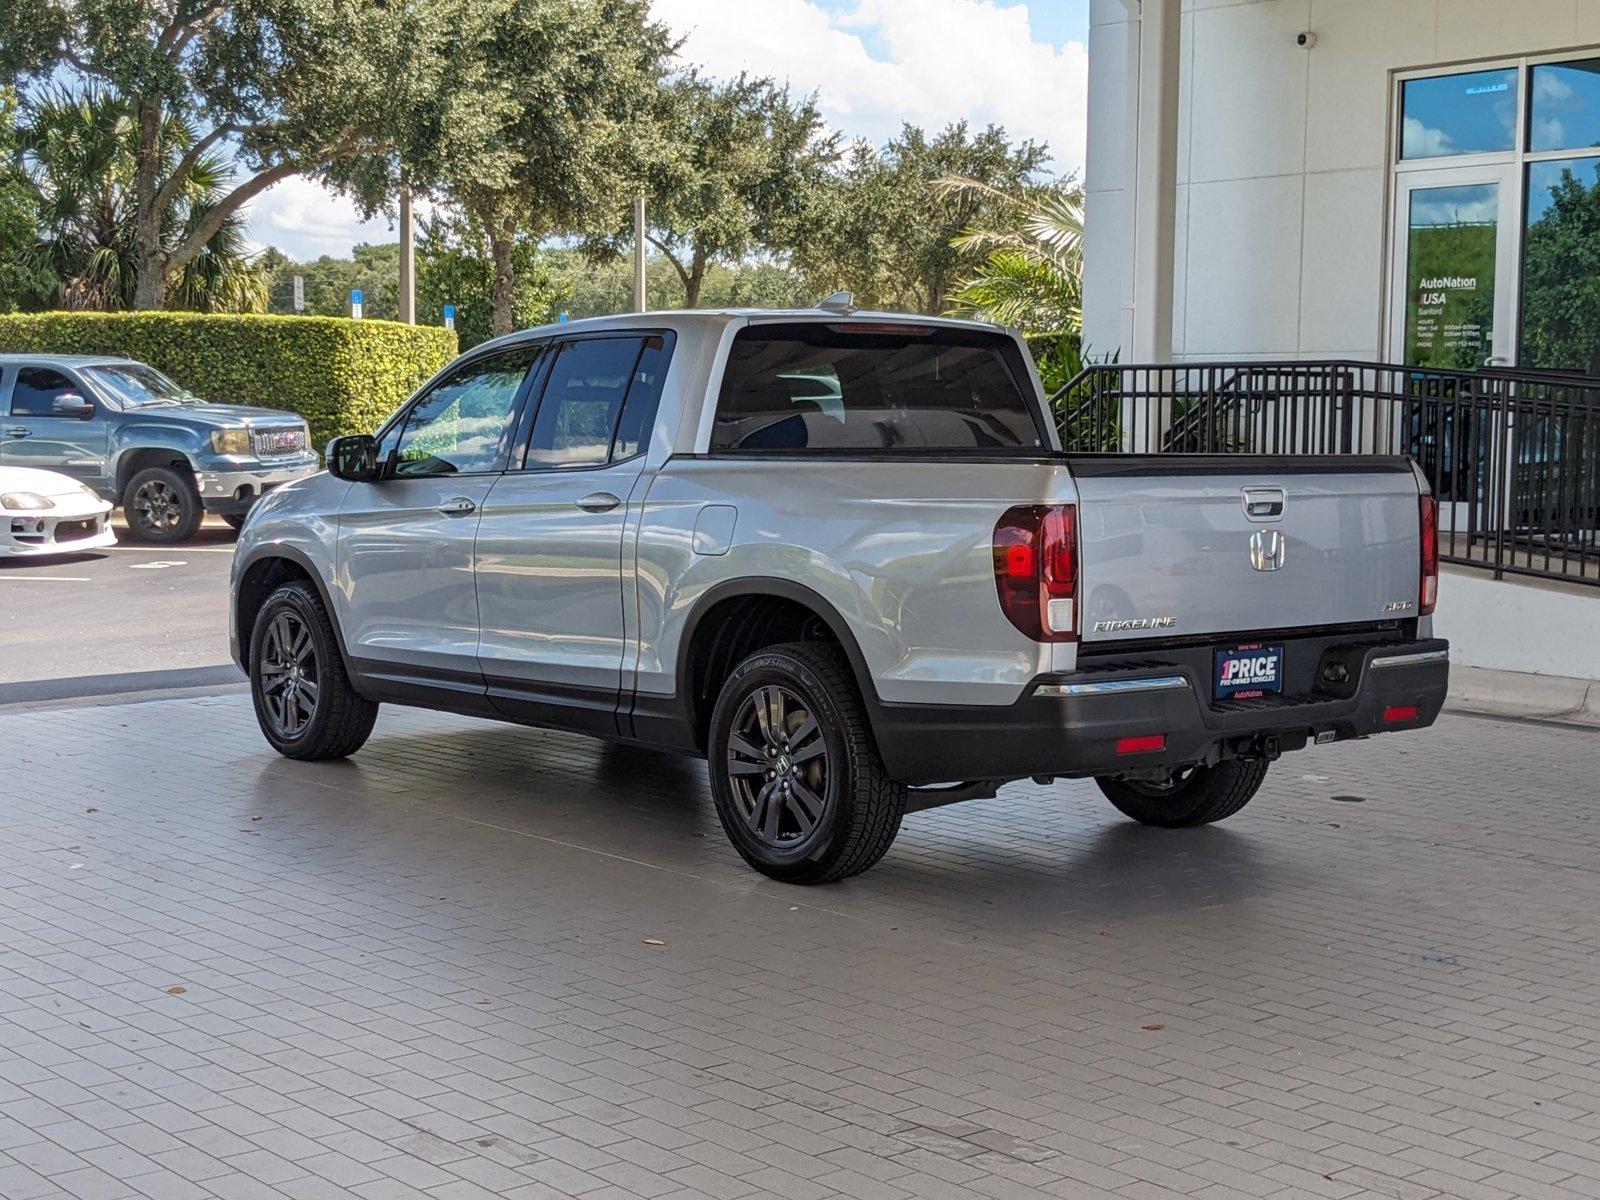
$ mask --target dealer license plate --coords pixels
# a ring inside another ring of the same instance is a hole
[[[1214,694],[1217,699],[1243,699],[1283,692],[1283,645],[1256,644],[1218,650],[1215,655]]]

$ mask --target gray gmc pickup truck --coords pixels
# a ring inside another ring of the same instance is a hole
[[[280,753],[305,760],[351,755],[365,743],[383,701],[479,715],[704,755],[722,826],[749,864],[776,879],[815,884],[859,873],[883,857],[907,812],[986,795],[1008,780],[1092,777],[1122,813],[1152,826],[1189,827],[1226,818],[1252,799],[1277,756],[1305,746],[1429,726],[1446,696],[1447,644],[1430,636],[1437,581],[1435,505],[1421,476],[1404,457],[1082,456],[1062,453],[1026,348],[1016,335],[980,324],[856,311],[837,301],[813,311],[657,313],[591,320],[525,331],[474,348],[428,383],[374,435],[336,439],[325,472],[271,493],[254,508],[238,543],[232,575],[233,657],[248,675],[262,732]]]
[[[208,511],[238,527],[252,504],[269,489],[313,473],[319,467],[305,420],[293,412],[203,401],[146,364],[117,357],[0,353],[0,465],[47,469],[73,477],[122,508],[132,538],[163,545],[188,539]]]

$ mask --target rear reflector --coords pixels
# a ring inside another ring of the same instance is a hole
[[[1117,755],[1123,755],[1155,752],[1165,749],[1165,737],[1162,733],[1121,738],[1116,743],[1115,748]]]
[[[1382,718],[1385,723],[1396,723],[1416,720],[1420,711],[1416,705],[1409,706],[1394,706],[1386,709]]]

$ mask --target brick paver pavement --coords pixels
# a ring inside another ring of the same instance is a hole
[[[1600,734],[1455,716],[1431,733],[1313,750],[1279,762],[1259,800],[1227,825],[1182,834],[1126,823],[1086,784],[1008,787],[999,798],[911,817],[885,863],[864,878],[824,889],[787,889],[745,870],[717,829],[698,764],[507,726],[387,709],[368,748],[348,764],[294,765],[267,752],[240,694],[0,715],[0,1197],[438,1200],[651,1197],[1412,1197],[1600,1196],[1600,879]]]

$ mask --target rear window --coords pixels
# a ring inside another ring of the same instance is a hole
[[[1039,449],[1047,445],[1026,390],[1027,371],[1013,339],[984,331],[909,325],[806,322],[751,326],[736,336],[725,372],[711,443],[712,450],[747,452],[998,452]]]

